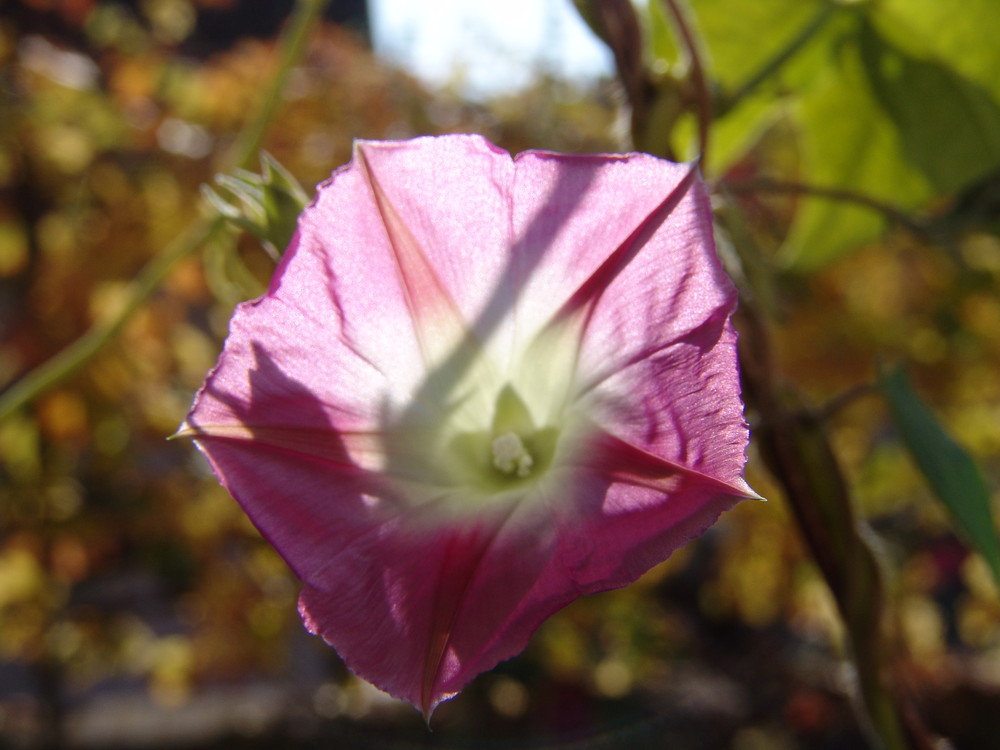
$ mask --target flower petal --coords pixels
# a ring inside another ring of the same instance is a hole
[[[361,143],[355,147],[355,157],[358,168],[367,179],[384,226],[398,274],[398,280],[412,318],[414,333],[421,350],[425,364],[430,368],[437,366],[464,345],[472,346],[474,342],[458,309],[427,256],[382,186],[380,177],[374,174],[370,161],[384,162],[379,153],[385,147]],[[389,165],[385,167],[390,181],[399,177],[398,170]],[[477,356],[477,348],[464,356]],[[414,221],[411,208],[409,219]]]
[[[459,135],[392,142],[359,142],[355,155],[380,207],[405,286],[421,326],[429,328],[427,348],[439,347],[454,336],[453,322],[442,323],[441,298],[448,299],[449,315],[462,322],[462,331],[480,342],[511,337],[506,315],[519,293],[508,272],[511,241],[510,193],[515,167],[510,155],[478,136]],[[508,345],[495,347],[501,368]],[[426,200],[432,191],[436,199]],[[423,318],[432,318],[432,327]]]
[[[685,181],[649,218],[635,238],[631,261],[608,283],[594,303],[582,345],[580,364],[581,389],[589,389],[600,380],[659,352],[675,343],[698,341],[706,352],[716,343],[736,306],[736,290],[724,272],[715,253],[710,207],[701,181]],[[729,361],[729,372],[736,376],[735,353],[727,346],[725,356]],[[730,399],[740,393],[738,388],[727,392]]]
[[[756,496],[743,479],[749,431],[743,416],[736,350],[736,335],[725,313],[718,311],[686,336],[643,358],[625,364],[593,385],[592,389],[581,397],[588,413],[609,433],[643,451],[714,478],[748,497]]]
[[[627,445],[610,438],[609,462],[618,464],[610,482],[602,464],[558,472],[534,492],[533,502],[517,504],[506,514],[493,513],[459,523],[440,525],[388,524],[358,539],[350,552],[336,555],[336,571],[321,584],[304,587],[299,608],[309,628],[321,635],[343,655],[348,666],[387,692],[416,704],[429,718],[435,707],[461,690],[473,677],[521,651],[541,622],[579,596],[626,585],[666,558],[673,550],[699,534],[746,493],[682,468],[667,476],[654,457],[633,455]],[[593,444],[595,457],[609,443]],[[662,503],[664,492],[671,492],[672,502]]]
[[[675,205],[685,199],[692,176],[692,166],[667,162],[645,154],[609,155],[566,155],[543,152],[524,152],[516,158],[517,174],[514,189],[514,245],[512,262],[518,267],[517,316],[526,341],[559,314],[563,315],[584,300],[605,296],[602,291],[631,261],[637,250],[635,237],[643,227],[668,223]],[[646,256],[639,265],[648,267],[670,255],[669,248],[659,248],[656,260]],[[658,281],[671,286],[671,263],[660,271]],[[674,322],[665,319],[662,323],[670,330]]]
[[[381,688],[416,705],[428,716],[441,701],[455,694],[476,675],[524,648],[529,632],[516,639],[503,625],[518,609],[546,563],[551,537],[511,520],[517,509],[507,514],[494,514],[446,526],[392,525],[359,540],[348,554],[340,556],[337,575],[330,577],[323,587],[306,586],[300,600],[300,609],[309,629],[322,634],[344,657],[347,665]]]

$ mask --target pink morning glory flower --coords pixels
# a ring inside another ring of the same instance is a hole
[[[580,596],[626,585],[670,555],[742,498],[758,497],[743,479],[748,432],[740,398],[732,314],[737,297],[714,252],[709,204],[694,168],[644,155],[568,155],[530,150],[513,157],[478,136],[455,135],[398,142],[358,142],[353,160],[320,186],[265,296],[237,307],[223,351],[180,432],[194,438],[220,479],[303,582],[299,608],[306,625],[332,645],[355,673],[429,714],[478,674],[521,651],[542,620]]]

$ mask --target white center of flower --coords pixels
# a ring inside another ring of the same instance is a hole
[[[507,432],[495,438],[492,442],[493,464],[497,469],[506,474],[514,474],[519,477],[527,477],[535,461],[526,449],[520,437],[512,432]]]

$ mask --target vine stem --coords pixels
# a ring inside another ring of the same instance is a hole
[[[690,68],[690,78],[695,90],[695,103],[698,121],[699,150],[701,162],[701,170],[705,172],[705,163],[709,144],[710,128],[713,117],[712,99],[702,55],[690,22],[679,0],[664,0],[664,4],[670,14],[688,57]]]
[[[817,410],[817,415],[821,422],[826,422],[843,409],[851,405],[862,397],[877,393],[877,386],[871,382],[862,382],[852,386],[823,403]]]
[[[850,190],[774,180],[766,178],[742,180],[726,180],[720,184],[724,190],[736,194],[751,193],[755,192],[798,195],[852,203],[884,215],[888,219],[918,236],[925,236],[928,230],[916,219],[899,207]]]
[[[180,261],[191,255],[223,230],[226,221],[220,216],[199,218],[145,266],[131,284],[126,301],[112,319],[94,324],[84,335],[29,373],[0,395],[0,421],[4,420],[47,390],[79,370],[118,334],[131,317],[163,282]],[[329,0],[299,0],[294,13],[282,34],[279,66],[267,89],[255,115],[246,125],[224,161],[223,171],[252,166],[262,145],[265,134],[280,105],[281,95],[291,71],[304,54],[312,27],[320,17]]]

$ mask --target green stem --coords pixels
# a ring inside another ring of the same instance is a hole
[[[832,16],[836,8],[833,3],[827,2],[787,45],[783,48],[772,58],[766,62],[733,93],[725,97],[718,107],[720,116],[731,110],[759,86],[773,76],[821,30]]]
[[[20,408],[79,369],[112,340],[132,316],[163,281],[177,263],[195,251],[224,226],[222,218],[198,220],[146,266],[132,284],[127,301],[113,319],[93,325],[85,334],[47,361],[33,370],[0,396],[0,422]]]
[[[705,171],[705,164],[709,143],[710,128],[713,116],[711,94],[701,52],[691,24],[679,0],[664,0],[664,3],[672,18],[681,42],[687,54],[690,67],[690,79],[694,88],[696,113],[698,121],[699,152],[701,160],[701,171]]]
[[[894,646],[896,637],[890,616],[882,571],[863,520],[857,517],[844,474],[827,436],[821,415],[794,388],[784,385],[779,375],[768,329],[748,298],[744,298],[740,311],[740,357],[745,397],[761,416],[754,434],[761,456],[782,489],[809,550],[834,597],[846,629],[849,652],[857,676],[862,724],[868,729],[872,746],[881,750],[930,750],[933,742],[917,716],[909,712],[909,697],[894,675]]]
[[[292,70],[304,54],[310,31],[322,14],[329,0],[299,0],[294,13],[283,33],[279,66],[265,94],[255,118],[245,126],[233,149],[231,162],[224,171],[230,171],[234,167],[249,168],[256,161],[268,127],[280,104],[282,94]]]
[[[79,370],[116,336],[132,316],[162,283],[178,263],[195,252],[220,231],[225,225],[222,217],[198,218],[142,270],[132,284],[125,304],[113,319],[93,325],[84,335],[50,359],[30,372],[0,395],[0,422],[5,419],[47,390]],[[226,160],[226,171],[236,167],[247,168],[255,161],[270,123],[277,112],[283,90],[291,70],[304,53],[311,28],[320,16],[329,0],[299,0],[296,10],[282,36],[282,50],[278,68],[255,115],[246,125]]]

